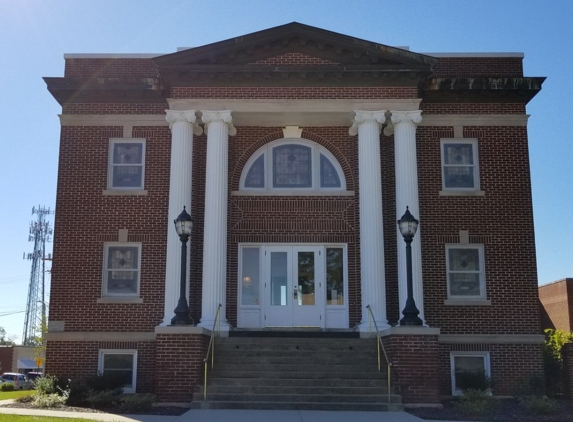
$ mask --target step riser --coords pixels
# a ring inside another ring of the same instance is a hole
[[[373,364],[367,364],[351,365],[347,364],[341,365],[312,365],[308,366],[300,364],[219,364],[213,369],[220,372],[235,371],[258,371],[281,372],[323,372],[325,371],[337,373],[348,372],[376,372],[378,369],[377,365]]]
[[[308,403],[310,402],[298,403],[270,402],[266,403],[240,402],[206,402],[196,401],[192,403],[191,408],[198,409],[247,409],[270,410],[314,410],[337,411],[372,411],[376,412],[393,411],[403,411],[405,407],[401,404],[389,404],[385,403],[373,404],[341,403]]]
[[[275,378],[290,379],[373,379],[378,380],[387,378],[385,375],[375,371],[359,372],[354,371],[342,372],[305,372],[301,371],[297,372],[292,371],[288,372],[276,371],[223,371],[216,369],[208,374],[208,380],[211,380],[215,378],[252,378],[275,379]]]
[[[290,395],[270,394],[246,394],[242,395],[236,394],[210,394],[208,391],[207,400],[211,402],[255,402],[259,403],[270,402],[299,403],[305,402],[322,403],[349,403],[370,404],[387,403],[389,397],[381,395],[379,396],[367,395],[356,396],[350,395],[306,395],[294,394]],[[194,400],[202,400],[204,395],[200,393],[196,393],[192,396]],[[391,402],[400,403],[400,397],[391,397]]]
[[[220,387],[284,387],[329,387],[348,388],[363,387],[386,388],[387,383],[387,379],[338,379],[310,379],[304,378],[300,379],[284,378],[272,378],[268,379],[262,378],[215,378],[210,376],[208,379],[209,388],[217,386]]]
[[[207,390],[208,394],[235,394],[256,395],[272,393],[278,395],[347,395],[351,396],[362,395],[387,395],[387,387],[355,387],[351,388],[345,387],[331,387],[325,386],[311,387],[275,386],[271,387],[267,386],[230,386],[208,385]],[[200,391],[202,394],[202,387]]]

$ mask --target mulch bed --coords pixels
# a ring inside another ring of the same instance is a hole
[[[463,413],[454,405],[454,401],[448,400],[442,402],[443,408],[406,408],[407,412],[423,419],[428,420],[473,421],[514,422],[573,422],[573,400],[558,400],[558,412],[550,415],[536,415],[528,412],[514,399],[501,399],[499,405],[492,414],[475,415],[471,416]]]
[[[42,408],[40,410],[51,410],[71,412],[96,413],[126,414],[125,413],[116,408],[100,409],[95,409],[87,407],[63,406]],[[160,415],[165,416],[180,416],[189,410],[189,408],[172,406],[154,406],[150,411],[133,413],[129,413],[131,414]],[[29,403],[12,403],[1,406],[4,407],[18,408],[39,409],[39,408],[34,407]]]

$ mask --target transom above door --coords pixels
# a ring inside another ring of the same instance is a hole
[[[348,328],[348,318],[346,270],[346,245],[275,245],[244,245],[239,248],[239,287],[238,328],[293,327]]]

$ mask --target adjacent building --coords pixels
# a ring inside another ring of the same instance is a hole
[[[221,329],[226,336],[241,330],[301,329],[356,332],[365,337],[373,330],[369,308],[395,363],[394,377],[407,402],[430,402],[457,392],[455,372],[464,369],[484,369],[495,382],[495,394],[508,395],[519,380],[542,371],[542,341],[538,297],[528,146],[526,105],[540,90],[544,77],[524,77],[521,53],[420,53],[295,23],[165,55],[65,54],[65,76],[45,78],[50,93],[62,105],[59,167],[46,372],[73,377],[114,370],[126,373],[128,392],[156,392],[163,401],[183,401],[201,380],[206,342],[221,303]],[[180,292],[181,244],[172,223],[185,207],[194,220],[186,261],[186,293],[197,327],[170,326]],[[406,327],[398,324],[407,298],[406,246],[395,222],[408,210],[421,222],[412,244],[413,295],[424,326]],[[434,380],[416,388],[422,378]],[[174,373],[181,382],[173,386]]]

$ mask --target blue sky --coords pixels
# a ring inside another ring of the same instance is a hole
[[[0,325],[19,342],[22,336],[31,262],[22,259],[23,252],[31,252],[33,244],[27,241],[32,207],[39,204],[54,209],[57,177],[60,107],[47,91],[42,76],[64,76],[63,53],[172,53],[178,48],[203,45],[294,21],[392,46],[408,46],[415,52],[523,52],[525,76],[547,76],[542,91],[527,105],[532,178],[539,280],[542,284],[573,275],[573,202],[572,137],[573,57],[569,43],[573,42],[573,2],[566,0],[541,1],[535,0],[452,0],[416,1],[254,0],[204,1],[92,0],[0,0],[0,196],[3,200],[0,222]],[[511,218],[512,210],[508,209],[500,218]],[[81,265],[83,257],[77,256],[77,265]]]

